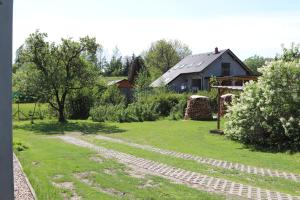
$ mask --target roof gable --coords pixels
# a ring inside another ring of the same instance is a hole
[[[168,84],[178,76],[181,74],[191,73],[200,72],[202,71],[218,58],[230,49],[225,49],[227,50],[222,50],[218,52],[220,53],[211,52],[193,55],[188,56],[186,57],[165,73],[159,78],[152,83],[151,86],[155,87],[159,86],[163,84]]]
[[[229,49],[218,51],[220,52],[216,54],[215,52],[211,52],[193,55],[188,56],[186,57],[165,73],[151,84],[152,87],[157,87],[161,85],[165,85],[168,84],[181,74],[186,74],[190,73],[201,72],[209,66],[221,56],[226,53],[228,53],[232,58],[234,60],[243,68],[244,68],[250,76],[252,73],[250,69]]]
[[[133,86],[127,79],[123,79],[121,80],[116,80],[112,81],[107,84],[108,86],[115,85],[116,85],[120,88],[133,88]]]

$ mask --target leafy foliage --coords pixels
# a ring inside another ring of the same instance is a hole
[[[105,75],[110,76],[116,76],[123,75],[123,68],[122,57],[118,48],[117,47],[113,50],[113,54],[111,59],[109,63],[108,62],[105,68]]]
[[[282,55],[277,55],[276,59],[282,60],[287,62],[292,61],[299,60],[300,56],[300,45],[295,45],[295,43],[292,43],[290,47],[291,48],[286,48],[283,44],[282,47],[282,51],[283,51]]]
[[[120,110],[124,110],[124,108],[125,106],[121,104],[117,105],[108,104],[106,105],[98,105],[93,107],[90,111],[90,115],[92,120],[95,121],[99,122],[110,121],[118,121],[118,112],[120,112]]]
[[[118,87],[116,86],[109,86],[103,93],[100,98],[97,104],[101,104],[104,105],[109,104],[114,105],[125,104],[125,96],[121,94],[121,93]]]
[[[244,90],[239,99],[234,99],[232,108],[231,106],[227,116],[230,120],[226,124],[225,134],[229,137],[242,143],[275,150],[285,150],[290,149],[295,151],[300,150],[300,66],[298,61],[290,62],[276,61],[261,69],[262,75],[257,82],[251,82],[246,85]]]
[[[13,149],[19,152],[24,151],[30,148],[21,142],[14,141],[13,144]]]
[[[264,66],[266,62],[266,59],[264,57],[256,55],[253,56],[248,58],[244,60],[244,62],[252,71],[255,75],[259,75],[258,69]]]
[[[128,81],[132,83],[136,83],[135,82],[137,78],[139,73],[141,72],[148,73],[148,72],[145,66],[143,58],[141,56],[135,57],[135,55],[134,54],[129,62],[129,66]]]
[[[66,107],[66,111],[68,118],[73,119],[88,119],[90,110],[94,103],[94,99],[91,91],[87,90],[83,90],[81,91],[77,91],[70,94],[67,100]]]
[[[164,73],[172,67],[182,59],[188,55],[192,53],[188,46],[184,44],[177,40],[172,41],[172,40],[166,41],[168,40],[163,39],[152,43],[152,44],[149,50],[145,52],[145,60],[147,68],[149,68],[150,74],[151,72],[151,77],[154,79],[158,77],[162,74]]]
[[[136,77],[135,82],[135,89],[138,94],[140,92],[143,91],[151,89],[149,88],[151,83],[151,78],[149,72],[148,73],[147,69],[143,68],[143,69],[139,71]]]
[[[95,64],[95,56],[99,46],[96,42],[96,39],[87,37],[81,38],[79,42],[68,39],[62,39],[61,44],[50,43],[45,40],[48,34],[37,31],[29,36],[26,40],[25,44],[18,49],[16,63],[21,69],[17,75],[18,79],[16,82],[21,90],[33,95],[39,99],[42,99],[50,104],[52,108],[58,112],[59,122],[65,122],[65,105],[67,97],[71,91],[80,89],[92,85],[97,74],[97,68]]]
[[[181,120],[183,119],[185,114],[185,110],[187,106],[187,100],[185,99],[181,99],[175,106],[171,108],[170,113],[170,119],[177,120]]]

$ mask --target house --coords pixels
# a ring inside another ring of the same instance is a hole
[[[250,69],[229,49],[219,51],[216,47],[215,51],[211,52],[194,55],[191,55],[186,57],[169,70],[151,84],[152,87],[158,87],[164,85],[170,86],[170,89],[177,91],[189,91],[204,90],[209,89],[209,80],[212,76],[219,77],[241,77],[239,78],[247,77],[251,77],[252,73]],[[233,81],[228,84],[235,84]]]
[[[131,84],[127,79],[123,79],[121,80],[117,80],[111,81],[106,85],[111,86],[115,85],[120,89],[121,93],[125,95],[127,99],[131,99],[131,98],[133,94],[133,88],[134,88],[133,84]]]

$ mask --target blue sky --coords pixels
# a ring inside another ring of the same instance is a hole
[[[49,40],[59,42],[61,37],[71,37],[75,39],[86,35],[95,36],[108,53],[117,45],[122,54],[126,55],[134,53],[138,54],[149,47],[152,42],[161,38],[172,39],[178,39],[189,45],[194,54],[213,50],[216,45],[221,49],[230,48],[243,59],[256,54],[268,57],[274,56],[281,48],[282,43],[288,45],[292,42],[300,43],[300,0],[211,0],[207,1],[195,0],[83,0],[15,0],[14,21],[14,51],[20,46],[28,35],[38,29],[49,34]]]

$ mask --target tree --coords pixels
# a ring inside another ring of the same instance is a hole
[[[103,73],[105,72],[105,69],[108,63],[107,64],[107,60],[105,54],[105,53],[102,46],[99,45],[99,46],[96,53],[96,64],[102,74]]]
[[[144,57],[146,65],[150,70],[151,75],[154,79],[158,77],[162,74],[164,73],[176,64],[182,59],[192,53],[188,46],[184,44],[177,40],[172,41],[172,40],[166,41],[168,40],[162,39],[151,44],[151,45],[150,49],[146,51]]]
[[[146,68],[141,68],[138,73],[136,77],[134,83],[135,81],[135,88],[137,92],[143,91],[147,89],[151,83],[151,79],[149,73]]]
[[[118,76],[122,75],[123,71],[123,67],[122,58],[121,54],[118,48],[116,46],[113,51],[113,53],[112,57],[105,70],[105,75],[110,76]]]
[[[282,55],[277,55],[275,59],[278,60],[282,60],[287,62],[291,61],[298,60],[300,59],[300,44],[296,45],[294,44],[296,43],[292,43],[290,47],[291,48],[286,48],[283,44],[282,47],[282,51],[283,51]]]
[[[128,55],[127,57],[126,55],[125,60],[123,64],[123,69],[122,76],[127,76],[128,77],[131,65],[131,59]]]
[[[146,68],[144,62],[143,58],[141,56],[135,57],[135,56],[133,53],[130,64],[130,68],[128,76],[129,83],[130,81],[133,85],[137,77],[139,72]]]
[[[65,105],[67,97],[71,91],[83,89],[84,87],[91,86],[97,73],[97,67],[93,64],[94,59],[87,59],[87,57],[92,58],[96,55],[97,50],[99,46],[96,42],[95,38],[84,37],[77,41],[70,39],[62,39],[61,44],[50,43],[45,40],[48,34],[37,31],[27,38],[24,45],[22,45],[18,51],[16,63],[24,68],[20,71],[23,81],[21,87],[31,91],[37,98],[42,98],[48,102],[52,108],[58,112],[58,118],[59,122],[65,122]]]
[[[244,62],[252,71],[255,75],[259,75],[258,69],[264,66],[266,62],[266,59],[264,57],[256,55],[253,56],[248,58],[244,60]]]

